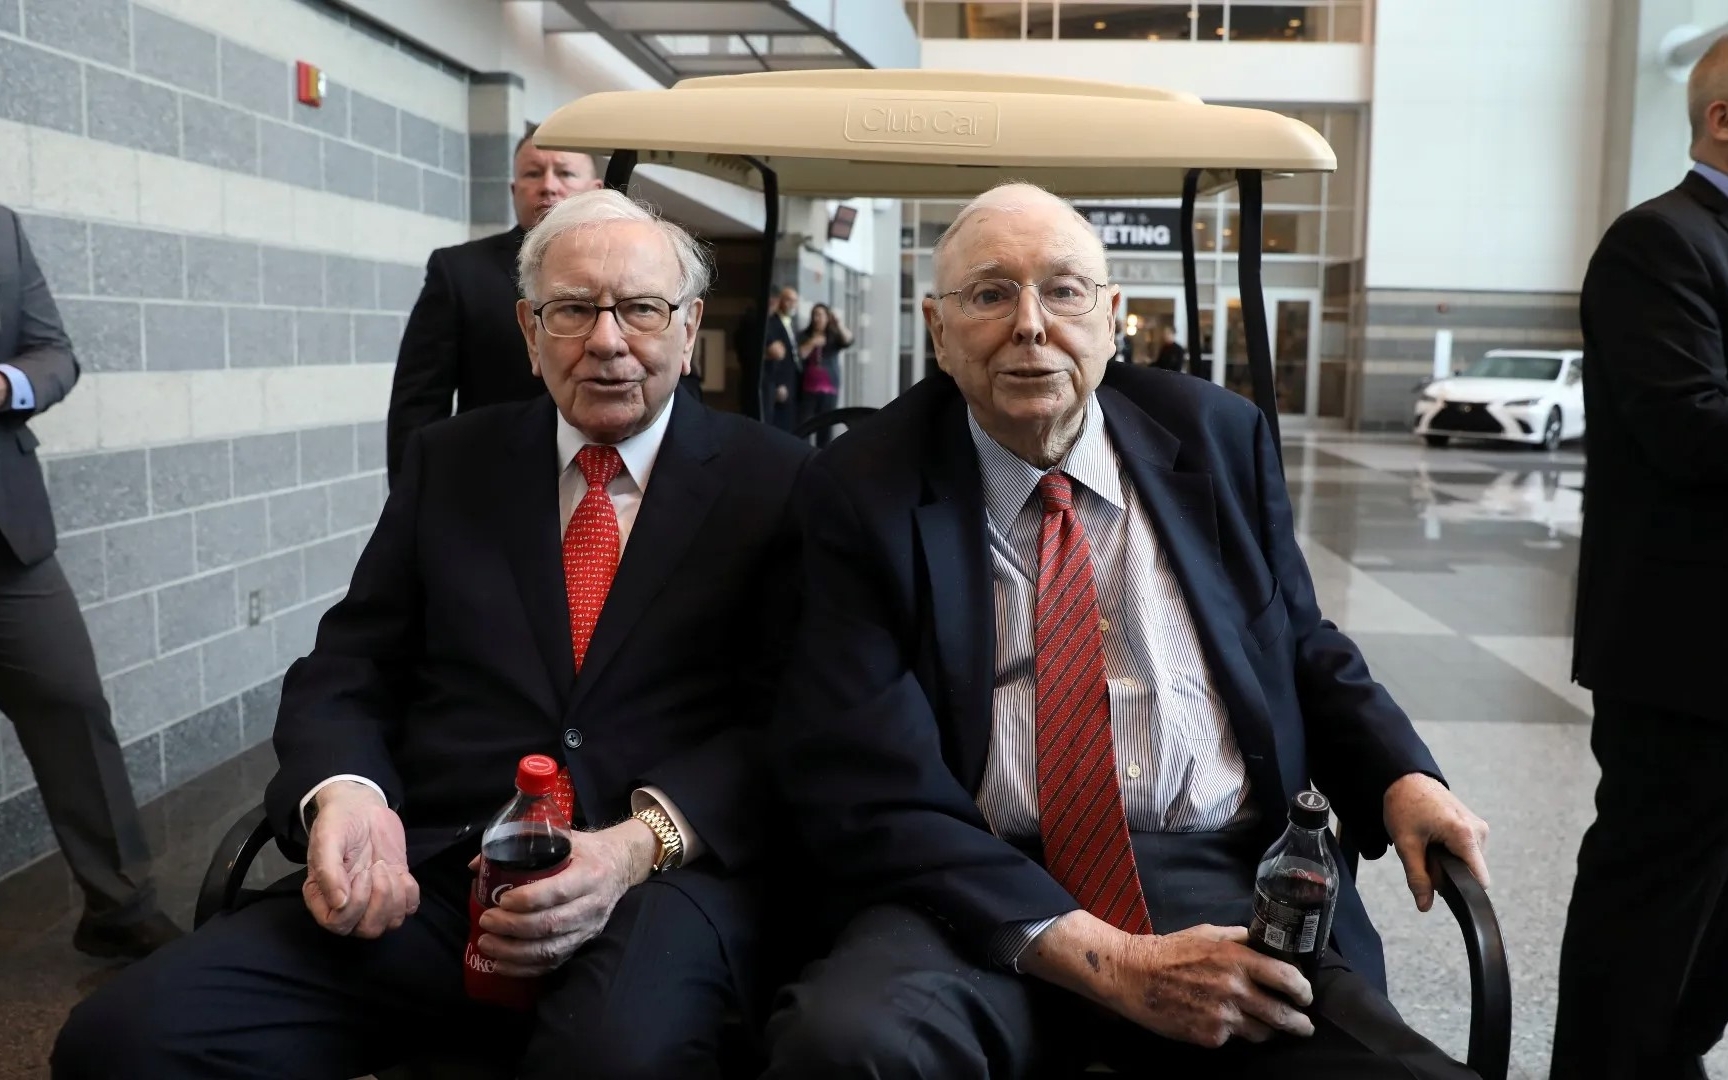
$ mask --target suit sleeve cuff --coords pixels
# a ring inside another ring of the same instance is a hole
[[[35,407],[33,387],[28,377],[18,368],[9,364],[0,364],[0,374],[4,375],[10,385],[10,392],[6,407],[8,410],[23,411],[32,411]]]
[[[373,789],[388,806],[389,800],[380,786],[371,780],[355,774],[339,774],[324,780],[316,785],[299,801],[299,816],[302,827],[309,835],[309,827],[306,816],[306,810],[320,791],[338,781],[352,781]]]
[[[632,792],[631,801],[632,813],[656,807],[666,814],[678,832],[683,844],[682,864],[687,865],[705,852],[701,839],[675,805],[663,791],[653,786],[645,786]]]
[[[988,949],[991,961],[1003,968],[1018,973],[1020,958],[1039,936],[1062,916],[1054,916],[1048,918],[1010,923],[1003,926],[990,941]]]

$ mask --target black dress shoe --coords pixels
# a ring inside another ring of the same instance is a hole
[[[119,925],[91,921],[88,917],[81,920],[74,933],[73,946],[79,951],[95,957],[141,959],[184,935],[183,931],[164,914],[157,912],[141,920]]]

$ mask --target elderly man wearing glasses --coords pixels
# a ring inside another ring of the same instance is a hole
[[[530,231],[521,249],[519,322],[546,394],[540,400],[478,409],[410,435],[401,472],[344,597],[321,623],[314,650],[287,672],[274,740],[280,766],[265,799],[280,846],[308,857],[305,879],[212,923],[119,977],[74,1011],[54,1051],[54,1076],[359,1076],[460,1038],[520,1077],[710,1077],[723,1018],[759,1002],[761,869],[774,842],[763,795],[771,788],[758,746],[795,615],[797,531],[788,500],[809,448],[766,425],[710,411],[677,385],[695,345],[709,270],[692,238],[616,192],[595,191],[561,202]],[[474,860],[488,819],[511,795],[520,758],[549,754],[574,786],[573,856],[566,871],[509,892],[480,918],[479,952],[505,976],[541,978],[537,1009],[519,1014],[466,999],[463,971]]]
[[[771,1077],[1024,1078],[1102,1058],[1130,1076],[1459,1078],[1472,1075],[1403,1024],[1386,1000],[1380,944],[1352,884],[1344,883],[1329,944],[1310,977],[1245,945],[1258,857],[1284,829],[1292,797],[1313,784],[1329,797],[1355,844],[1371,857],[1394,845],[1419,908],[1432,905],[1424,849],[1442,841],[1482,875],[1485,825],[1451,794],[1409,720],[1369,674],[1358,648],[1319,613],[1268,426],[1251,403],[1195,377],[1110,362],[1116,287],[1105,283],[1106,256],[1084,219],[1050,193],[1019,183],[986,192],[958,215],[934,251],[938,292],[923,308],[941,371],[815,459],[799,488],[806,572],[805,611],[775,738],[792,820],[830,884],[840,928],[830,953],[785,994],[770,1024]]]

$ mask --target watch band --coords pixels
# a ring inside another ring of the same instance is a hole
[[[659,841],[660,849],[652,867],[653,871],[660,872],[678,868],[681,864],[683,853],[683,839],[676,826],[659,807],[647,807],[632,815],[649,827]]]

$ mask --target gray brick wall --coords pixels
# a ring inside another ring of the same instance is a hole
[[[319,618],[342,594],[385,498],[383,422],[327,426],[43,458],[60,534],[59,558],[85,616],[136,798],[148,801],[271,734],[284,668],[311,648]],[[132,0],[0,0],[0,118],[309,189],[338,192],[454,221],[468,222],[469,135],[335,83],[320,110],[294,101],[291,57],[261,52]],[[126,225],[34,209],[17,206],[86,373],[247,369],[338,363],[393,364],[405,319],[423,284],[424,260],[400,263]],[[0,877],[52,848],[54,843],[13,723],[0,715]],[[378,48],[402,50],[462,86],[467,74],[372,28]],[[356,27],[360,17],[312,1],[325,16]]]
[[[291,60],[265,54],[129,0],[22,0],[0,0],[0,119],[86,135],[94,139],[314,189],[322,189],[458,221],[468,221],[468,134],[330,82],[323,107],[314,108],[295,101]],[[455,82],[466,83],[466,75],[434,58],[427,60]]]
[[[45,462],[52,490],[137,494],[115,500],[108,512],[67,521],[62,508],[91,505],[90,498],[62,499],[55,507],[63,529],[59,557],[79,596],[137,795],[141,800],[163,792],[269,735],[282,671],[310,647],[319,617],[343,592],[385,498],[381,422],[176,445],[131,452],[64,456]],[[50,849],[45,820],[22,805],[36,801],[32,778],[10,722],[0,718],[0,874]]]

